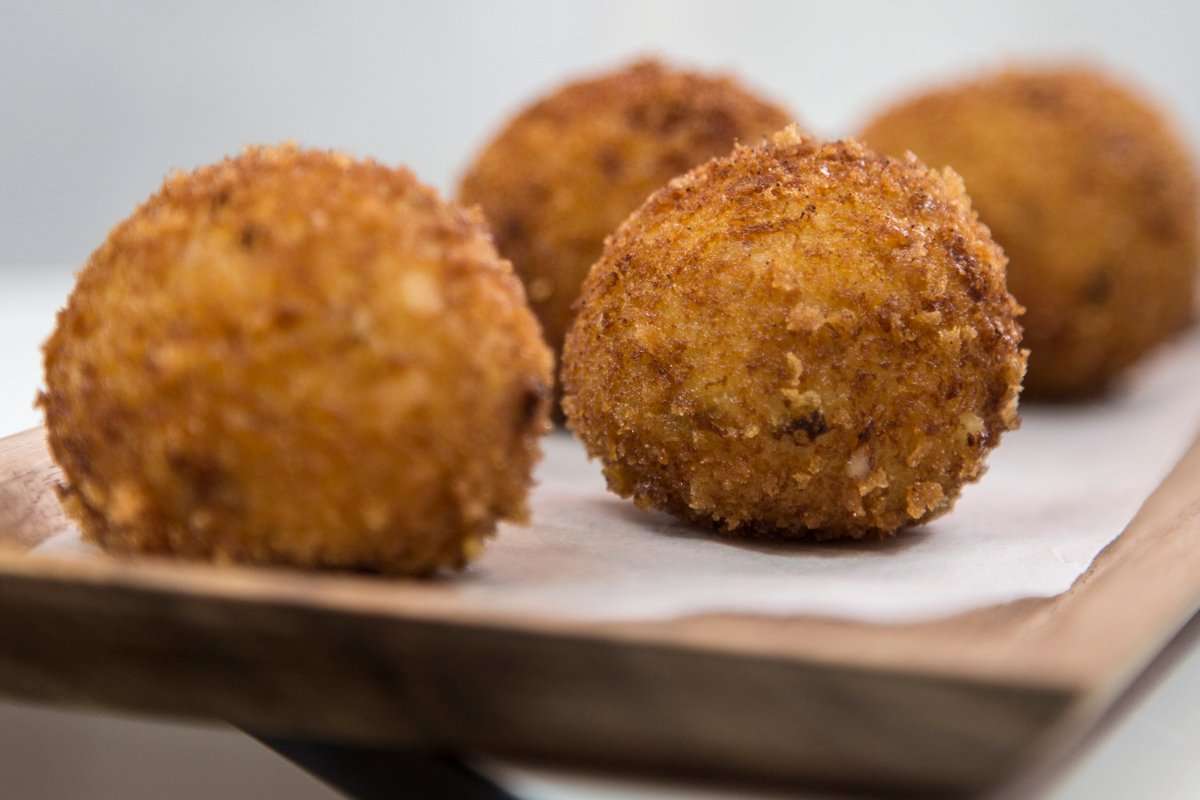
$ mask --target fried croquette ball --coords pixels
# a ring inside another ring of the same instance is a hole
[[[63,471],[62,501],[88,538],[117,553],[170,554],[190,558],[421,574],[462,565],[476,553],[499,519],[523,520],[539,438],[547,424],[552,359],[509,263],[497,256],[482,218],[443,201],[406,171],[335,154],[287,147],[250,149],[237,158],[169,178],[160,190],[117,227],[86,265],[45,349],[46,388],[42,399],[52,451]]]
[[[551,346],[558,352],[573,315],[572,308],[588,270],[601,254],[605,238],[651,194],[672,178],[715,156],[729,153],[736,141],[756,141],[790,123],[790,114],[760,98],[730,77],[675,70],[655,61],[640,61],[620,70],[567,85],[519,113],[478,156],[461,181],[460,202],[480,205],[493,228],[499,252],[513,261]]]
[[[958,175],[878,155],[853,141],[819,144],[788,128],[757,148],[739,146],[731,156],[708,162],[657,192],[619,228],[584,285],[580,311],[564,348],[565,408],[569,423],[603,467],[610,489],[638,503],[731,532],[825,539],[885,534],[948,512],[964,484],[982,475],[986,453],[1018,422],[1017,401],[1026,358],[1019,347],[1018,307],[1005,288],[1003,254],[973,212]]]
[[[1190,321],[1193,311],[1198,253],[1196,176],[1185,147],[1159,112],[1133,91],[1085,68],[1008,71],[932,92],[899,105],[875,119],[861,134],[870,145],[897,156],[909,150],[931,165],[949,165],[961,174],[979,213],[1009,257],[1008,287],[1025,307],[1025,344],[1031,351],[1027,390],[1031,398],[1070,399],[1103,393],[1123,370]]]

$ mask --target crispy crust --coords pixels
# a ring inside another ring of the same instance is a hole
[[[171,554],[192,558],[425,573],[466,562],[500,519],[522,520],[547,410],[552,360],[509,264],[497,257],[481,218],[442,201],[408,172],[336,154],[288,147],[249,149],[237,158],[168,178],[161,190],[118,226],[88,261],[45,349],[46,390],[42,398],[52,452],[64,471],[63,503],[87,536],[111,551]]]
[[[480,206],[493,226],[499,251],[514,262],[552,347],[558,352],[573,314],[572,307],[588,269],[601,253],[604,239],[653,192],[672,178],[715,156],[727,154],[736,141],[753,142],[789,124],[789,113],[760,98],[731,77],[677,70],[648,59],[603,75],[570,83],[518,113],[482,151],[462,178],[459,201]]]
[[[610,488],[621,496],[732,532],[827,538],[887,533],[948,511],[963,485],[982,474],[985,454],[1018,422],[1016,408],[1025,359],[1019,348],[1018,307],[1004,286],[1004,256],[973,212],[956,174],[877,155],[855,142],[817,143],[788,128],[760,147],[738,147],[729,157],[712,160],[656,192],[615,234],[585,282],[579,314],[564,350],[565,407],[569,423],[604,467]]]
[[[1087,68],[1011,70],[931,92],[893,107],[867,125],[861,136],[869,143],[896,156],[910,149],[930,164],[948,164],[961,173],[980,214],[1010,258],[1009,287],[1027,309],[1025,342],[1032,352],[1026,387],[1031,398],[1068,399],[1102,393],[1127,366],[1192,320],[1199,246],[1196,176],[1186,149],[1162,115],[1137,93]]]

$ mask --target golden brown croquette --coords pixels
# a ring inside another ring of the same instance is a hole
[[[52,452],[64,471],[63,503],[87,536],[110,551],[170,554],[191,558],[420,573],[464,565],[501,519],[522,520],[540,437],[547,425],[551,357],[509,264],[497,256],[482,218],[441,200],[409,172],[332,153],[286,147],[249,149],[238,157],[167,179],[163,187],[115,229],[88,261],[45,349],[46,389],[42,399]]]
[[[654,507],[731,532],[827,538],[885,534],[949,511],[964,484],[982,475],[985,455],[1018,422],[1017,403],[1025,361],[1016,317],[1020,310],[1005,288],[1003,253],[976,218],[957,174],[929,170],[913,158],[893,161],[854,142],[817,143],[789,128],[758,147],[739,146],[729,157],[712,160],[659,190],[618,229],[584,284],[579,315],[566,341],[563,366],[567,420],[593,456],[601,459],[610,489],[642,506]]]
[[[1010,258],[1008,286],[1028,311],[1023,322],[1031,357],[1026,387],[1031,398],[1067,399],[1096,394],[1152,347],[1186,325],[1192,317],[1198,253],[1196,176],[1186,149],[1162,115],[1139,94],[1088,68],[1010,70],[927,93],[884,112],[861,133],[869,144],[897,156],[909,149],[930,165],[949,165],[961,174],[980,215]]]
[[[461,181],[460,202],[480,205],[493,228],[500,253],[513,261],[553,349],[560,350],[582,281],[601,252],[605,238],[654,191],[676,176],[714,156],[728,154],[736,141],[756,141],[788,124],[790,117],[783,109],[762,99],[730,77],[677,70],[655,61],[641,61],[614,72],[570,83],[518,113],[480,153]]]

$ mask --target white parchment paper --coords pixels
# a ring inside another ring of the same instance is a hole
[[[714,612],[789,614],[811,613],[878,621],[916,620],[1029,596],[1050,596],[1065,590],[1107,543],[1117,536],[1192,441],[1200,425],[1200,334],[1163,349],[1134,376],[1126,390],[1101,403],[1064,407],[1024,405],[1022,429],[1007,435],[989,459],[990,469],[979,483],[969,487],[950,515],[882,542],[775,544],[731,539],[694,529],[663,514],[645,512],[606,492],[598,465],[588,462],[579,444],[562,432],[548,437],[533,501],[533,526],[504,526],[480,560],[456,580],[437,583],[437,591],[455,593],[460,601],[494,610],[600,620],[653,619]],[[40,552],[103,558],[69,530],[41,545]]]

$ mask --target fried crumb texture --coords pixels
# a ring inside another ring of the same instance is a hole
[[[518,113],[479,154],[462,179],[459,198],[465,204],[479,204],[492,225],[499,251],[513,262],[553,348],[560,349],[584,278],[602,251],[604,239],[655,190],[674,177],[715,156],[728,154],[735,142],[756,142],[788,124],[792,117],[783,109],[760,97],[729,76],[676,69],[654,60],[641,60],[615,71],[567,84]]]
[[[948,512],[964,485],[983,474],[985,456],[1018,421],[1017,404],[1025,363],[1016,303],[1005,288],[1004,254],[978,220],[955,172],[930,170],[914,158],[888,159],[853,141],[819,143],[789,127],[757,147],[742,146],[687,173],[650,197],[617,231],[584,284],[579,314],[564,350],[565,409],[571,426],[602,465],[611,490],[636,502],[734,534],[827,538],[875,536]]]
[[[1030,398],[1068,400],[1099,395],[1148,351],[1190,323],[1194,316],[1200,241],[1196,170],[1188,150],[1163,114],[1137,92],[1088,66],[1016,67],[925,93],[883,112],[861,132],[871,146],[898,157],[910,150],[931,165],[949,165],[961,174],[981,216],[1009,258],[1008,286],[1028,311],[1023,320],[1026,345],[1031,351],[1027,391]]]
[[[462,565],[480,550],[500,519],[523,520],[540,436],[547,427],[552,359],[509,263],[497,256],[482,218],[441,200],[406,170],[288,145],[250,148],[239,156],[189,173],[174,174],[92,254],[44,349],[46,390],[41,397],[52,453],[63,469],[62,502],[88,538],[115,553],[165,554],[222,562],[253,562],[419,574]]]

